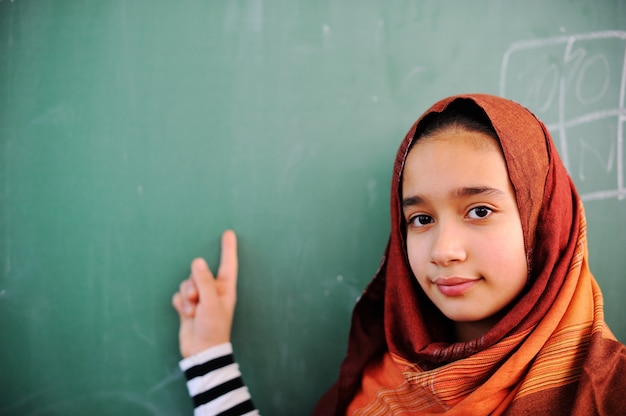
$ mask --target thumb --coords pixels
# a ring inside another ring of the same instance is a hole
[[[195,285],[198,291],[199,302],[211,301],[215,296],[215,282],[214,277],[206,261],[202,258],[195,258],[191,265],[191,279]]]

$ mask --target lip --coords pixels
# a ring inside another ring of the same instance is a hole
[[[458,277],[440,277],[433,281],[437,288],[443,295],[453,297],[462,295],[472,288],[477,282],[478,284],[479,279],[474,279]]]

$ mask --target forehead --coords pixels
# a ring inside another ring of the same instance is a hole
[[[504,156],[497,141],[487,134],[471,131],[454,129],[456,130],[443,131],[420,138],[413,146],[408,154],[402,175],[402,186],[405,191],[416,186],[420,188],[426,187],[435,189],[450,188],[457,186],[483,186],[489,183],[503,187],[509,188],[510,181]]]
[[[427,144],[438,141],[449,141],[453,145],[457,142],[460,146],[465,145],[477,151],[489,152],[490,151],[499,151],[502,155],[502,150],[498,139],[482,132],[471,130],[456,126],[449,126],[431,134],[419,137],[413,144],[409,152],[409,155],[422,144]]]

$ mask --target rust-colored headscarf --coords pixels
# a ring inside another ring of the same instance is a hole
[[[545,126],[527,109],[509,100],[489,95],[478,94],[451,97],[436,103],[410,129],[400,147],[395,160],[391,192],[391,234],[381,266],[354,309],[347,353],[337,382],[318,403],[314,414],[325,415],[350,413],[368,415],[449,413],[461,415],[472,414],[626,414],[626,347],[617,341],[604,322],[602,296],[594,278],[588,269],[585,221],[582,204]],[[529,265],[529,287],[496,325],[479,339],[454,344],[447,334],[452,324],[427,298],[414,278],[407,260],[401,202],[402,171],[406,157],[416,134],[431,114],[441,112],[459,99],[484,112],[497,133],[516,195]]]

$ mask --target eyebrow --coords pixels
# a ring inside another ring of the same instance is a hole
[[[476,186],[478,187],[465,187],[457,189],[454,193],[454,197],[458,198],[462,198],[467,197],[478,195],[484,195],[498,197],[502,197],[507,194],[501,190],[496,188],[488,187]],[[419,195],[414,195],[409,197],[403,198],[402,203],[402,209],[412,206],[419,205],[425,202],[427,200],[425,198]]]
[[[477,195],[484,195],[500,197],[507,195],[501,190],[496,188],[488,187],[465,187],[463,188],[459,188],[456,193],[458,197],[465,197]]]

